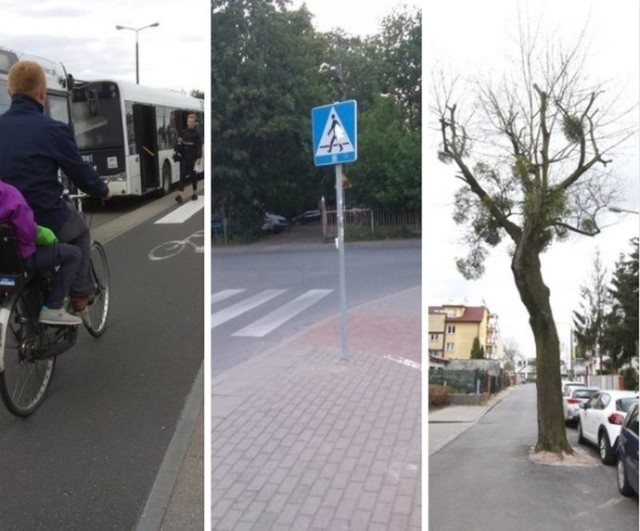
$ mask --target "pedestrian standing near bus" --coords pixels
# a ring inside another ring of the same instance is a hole
[[[187,128],[181,131],[178,136],[178,141],[175,150],[174,160],[179,160],[180,164],[180,179],[178,187],[178,192],[175,198],[177,202],[183,203],[182,193],[189,180],[193,188],[192,200],[197,200],[197,185],[198,175],[195,169],[196,161],[202,157],[202,137],[197,129],[196,114],[189,114],[187,118]]]
[[[0,174],[3,180],[17,188],[33,211],[37,224],[51,229],[60,242],[79,246],[82,256],[78,271],[69,291],[74,312],[82,312],[94,297],[95,289],[90,274],[90,230],[85,218],[73,208],[62,198],[63,186],[59,178],[59,169],[82,191],[96,198],[109,199],[111,195],[108,187],[93,168],[81,158],[72,130],[68,125],[44,115],[44,105],[47,94],[46,76],[41,66],[34,61],[19,61],[10,67],[8,78],[8,91],[11,98],[11,106],[0,118]]]

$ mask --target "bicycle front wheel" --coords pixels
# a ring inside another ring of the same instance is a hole
[[[93,241],[91,247],[90,269],[96,292],[94,301],[87,307],[82,316],[85,327],[92,336],[98,337],[104,333],[108,316],[110,291],[109,293],[110,283],[109,268],[106,253],[103,246],[99,242]]]
[[[14,415],[21,417],[27,417],[41,405],[52,379],[56,361],[55,357],[41,360],[35,357],[37,334],[37,316],[33,314],[34,310],[27,302],[26,293],[21,293],[16,296],[10,310],[2,309],[9,312],[6,329],[4,333],[4,345],[3,370],[0,374],[0,394],[5,405]]]

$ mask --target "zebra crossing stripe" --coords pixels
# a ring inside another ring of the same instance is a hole
[[[319,301],[334,290],[328,289],[312,289],[302,295],[240,330],[232,335],[238,337],[263,337],[308,308]]]
[[[263,304],[287,291],[283,289],[268,289],[250,298],[212,314],[211,319],[211,328],[214,328],[254,308]]]
[[[213,304],[227,299],[245,291],[244,289],[226,289],[211,295],[211,304]]]
[[[196,201],[190,200],[180,207],[172,211],[168,214],[157,220],[154,224],[179,224],[184,222],[195,214],[204,207],[204,201],[201,195]],[[191,196],[187,195],[188,199]]]

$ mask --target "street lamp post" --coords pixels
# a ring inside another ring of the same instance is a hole
[[[134,28],[120,25],[116,25],[116,30],[130,30],[135,32],[135,43],[136,65],[136,84],[139,84],[139,52],[138,33],[143,30],[148,28],[160,26],[158,22],[145,26],[138,28]]]
[[[640,213],[639,211],[626,209],[620,207],[614,206],[609,206],[608,209],[609,211],[617,213],[629,213],[639,215]]]

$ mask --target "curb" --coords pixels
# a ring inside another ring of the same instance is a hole
[[[182,463],[189,447],[192,435],[203,404],[204,396],[204,365],[201,366],[180,416],[173,436],[164,457],[141,516],[135,528],[136,531],[155,531],[160,529],[170,502],[172,493],[178,478]]]

